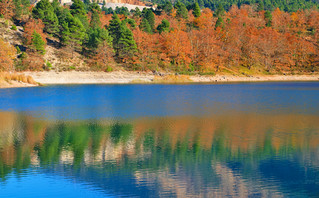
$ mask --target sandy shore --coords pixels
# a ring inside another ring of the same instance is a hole
[[[163,77],[158,76],[151,73],[142,72],[138,72],[116,71],[108,73],[102,72],[78,72],[74,71],[60,72],[49,71],[47,72],[24,72],[24,74],[33,77],[34,80],[42,84],[116,84],[139,83],[168,83],[181,82],[180,80],[174,81],[166,80],[169,75],[167,74]],[[243,76],[222,75],[210,76],[201,76],[179,76],[180,79],[184,77],[186,80],[182,81],[182,82],[205,83],[228,82],[241,82],[276,81],[319,81],[319,75],[280,75],[258,76],[247,77]],[[170,75],[174,77],[174,74]]]

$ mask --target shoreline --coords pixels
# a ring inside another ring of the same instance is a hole
[[[54,84],[134,84],[143,83],[147,84],[160,83],[164,84],[167,83],[208,83],[231,82],[261,82],[274,81],[272,82],[281,81],[319,81],[319,74],[309,75],[263,75],[259,75],[248,77],[244,76],[222,75],[218,74],[214,76],[186,75],[164,74],[163,76],[155,75],[150,72],[140,72],[116,71],[107,73],[105,72],[84,72],[70,71],[60,72],[47,71],[43,72],[23,72],[24,75],[30,76],[37,82],[41,84],[47,85]]]
[[[219,74],[212,76],[188,75],[176,75],[171,73],[155,75],[151,72],[116,71],[112,72],[95,72],[87,71],[89,72],[69,71],[60,72],[50,71],[43,71],[41,72],[21,72],[17,74],[23,74],[27,76],[31,76],[34,80],[42,85],[76,84],[179,84],[183,83],[187,84],[194,83],[218,83],[263,82],[277,82],[300,81],[319,81],[319,74],[307,75],[257,75],[248,77],[246,76],[224,75]],[[0,85],[0,88],[33,87],[37,85],[14,81],[10,81],[12,82]]]

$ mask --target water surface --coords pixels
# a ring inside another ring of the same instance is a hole
[[[240,197],[318,197],[319,190],[319,82],[285,82],[283,83],[258,83],[199,85],[78,85],[7,89],[0,90],[0,187],[1,197],[184,197],[219,197],[223,196]]]

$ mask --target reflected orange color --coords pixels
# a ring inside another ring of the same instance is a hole
[[[157,136],[166,131],[169,132],[170,142],[173,149],[178,141],[186,137],[192,142],[197,138],[201,146],[208,149],[212,146],[214,138],[218,133],[224,134],[226,142],[225,142],[233,151],[238,149],[246,151],[257,146],[263,147],[268,132],[271,134],[271,142],[273,147],[278,150],[280,146],[289,144],[294,147],[308,147],[313,148],[319,146],[319,122],[318,124],[319,117],[311,115],[270,115],[248,114],[234,113],[230,115],[214,115],[207,117],[173,117],[157,119],[147,118],[138,119],[134,121],[135,135],[138,137],[142,136],[146,131],[153,130],[157,135]]]

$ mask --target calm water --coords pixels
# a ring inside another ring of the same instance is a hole
[[[0,89],[0,197],[173,197],[319,197],[319,82],[260,83],[199,85],[94,85],[54,86],[30,88]]]

